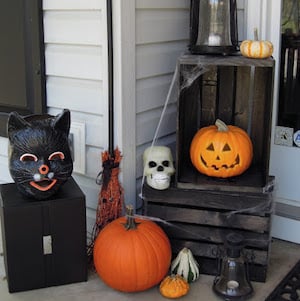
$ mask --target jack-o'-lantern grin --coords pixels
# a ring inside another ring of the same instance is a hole
[[[235,161],[231,165],[225,164],[223,162],[223,164],[219,166],[220,165],[214,164],[208,165],[207,163],[201,155],[200,157],[203,164],[206,168],[212,168],[216,170],[225,169],[232,169],[236,166],[240,164],[240,159],[239,155],[237,155]],[[220,158],[218,155],[216,158],[217,163],[219,160],[220,162]]]

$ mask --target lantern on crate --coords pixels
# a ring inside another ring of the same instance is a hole
[[[220,274],[216,277],[213,285],[213,289],[216,294],[220,296],[225,298],[225,300],[244,300],[252,295],[253,291],[253,288],[249,280],[248,274],[247,265],[244,258],[242,254],[242,250],[244,246],[244,239],[242,235],[232,232],[227,235],[225,243],[226,249],[226,255],[222,259]]]
[[[237,9],[236,0],[191,0],[190,17],[190,51],[194,54],[221,54],[226,55],[237,51],[238,47],[237,26]]]

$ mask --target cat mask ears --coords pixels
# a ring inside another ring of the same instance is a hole
[[[58,115],[53,119],[51,124],[53,128],[54,128],[63,132],[67,134],[65,135],[69,135],[70,125],[70,112],[68,109],[64,109],[62,113]]]
[[[11,138],[13,133],[16,131],[23,129],[27,127],[28,128],[32,127],[31,121],[42,121],[50,118],[52,119],[50,124],[53,128],[63,132],[67,135],[69,134],[70,126],[70,112],[68,109],[64,109],[63,112],[58,115],[54,117],[50,115],[44,114],[46,115],[32,115],[25,117],[20,116],[17,112],[11,112],[8,119],[7,128],[8,137]]]
[[[30,124],[16,112],[11,112],[9,115],[8,119],[7,128],[8,137],[11,138],[12,133],[22,128],[29,127],[30,127]]]

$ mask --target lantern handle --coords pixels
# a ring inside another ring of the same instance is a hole
[[[114,78],[113,51],[113,40],[112,17],[112,0],[108,0],[106,1],[107,9],[107,25],[108,45],[108,49],[107,47],[108,55],[108,107],[109,137],[109,152],[110,156],[114,158]]]

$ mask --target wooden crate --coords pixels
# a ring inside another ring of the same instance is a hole
[[[249,59],[239,55],[233,56],[182,55],[178,60],[180,92],[178,96],[176,172],[176,187],[180,188],[201,189],[215,189],[228,191],[263,192],[268,182],[268,175],[270,151],[271,124],[274,59]],[[191,162],[189,154],[189,150],[192,139],[197,131],[202,127],[214,124],[217,117],[227,124],[239,126],[249,134],[254,147],[254,156],[252,164],[248,170],[240,176],[227,179],[220,179],[205,176],[198,172]]]
[[[167,234],[171,242],[173,255],[175,255],[184,247],[190,248],[199,261],[201,273],[205,274],[216,275],[218,271],[219,256],[224,253],[224,240],[227,234],[231,232],[236,232],[242,234],[246,241],[246,246],[244,250],[249,263],[251,280],[262,282],[266,280],[271,238],[270,233],[272,206],[272,202],[271,192],[267,193],[246,193],[209,191],[188,189],[180,189],[173,187],[163,191],[155,190],[145,184],[143,192],[145,201],[145,214],[149,216],[157,217],[165,221],[159,224]]]

